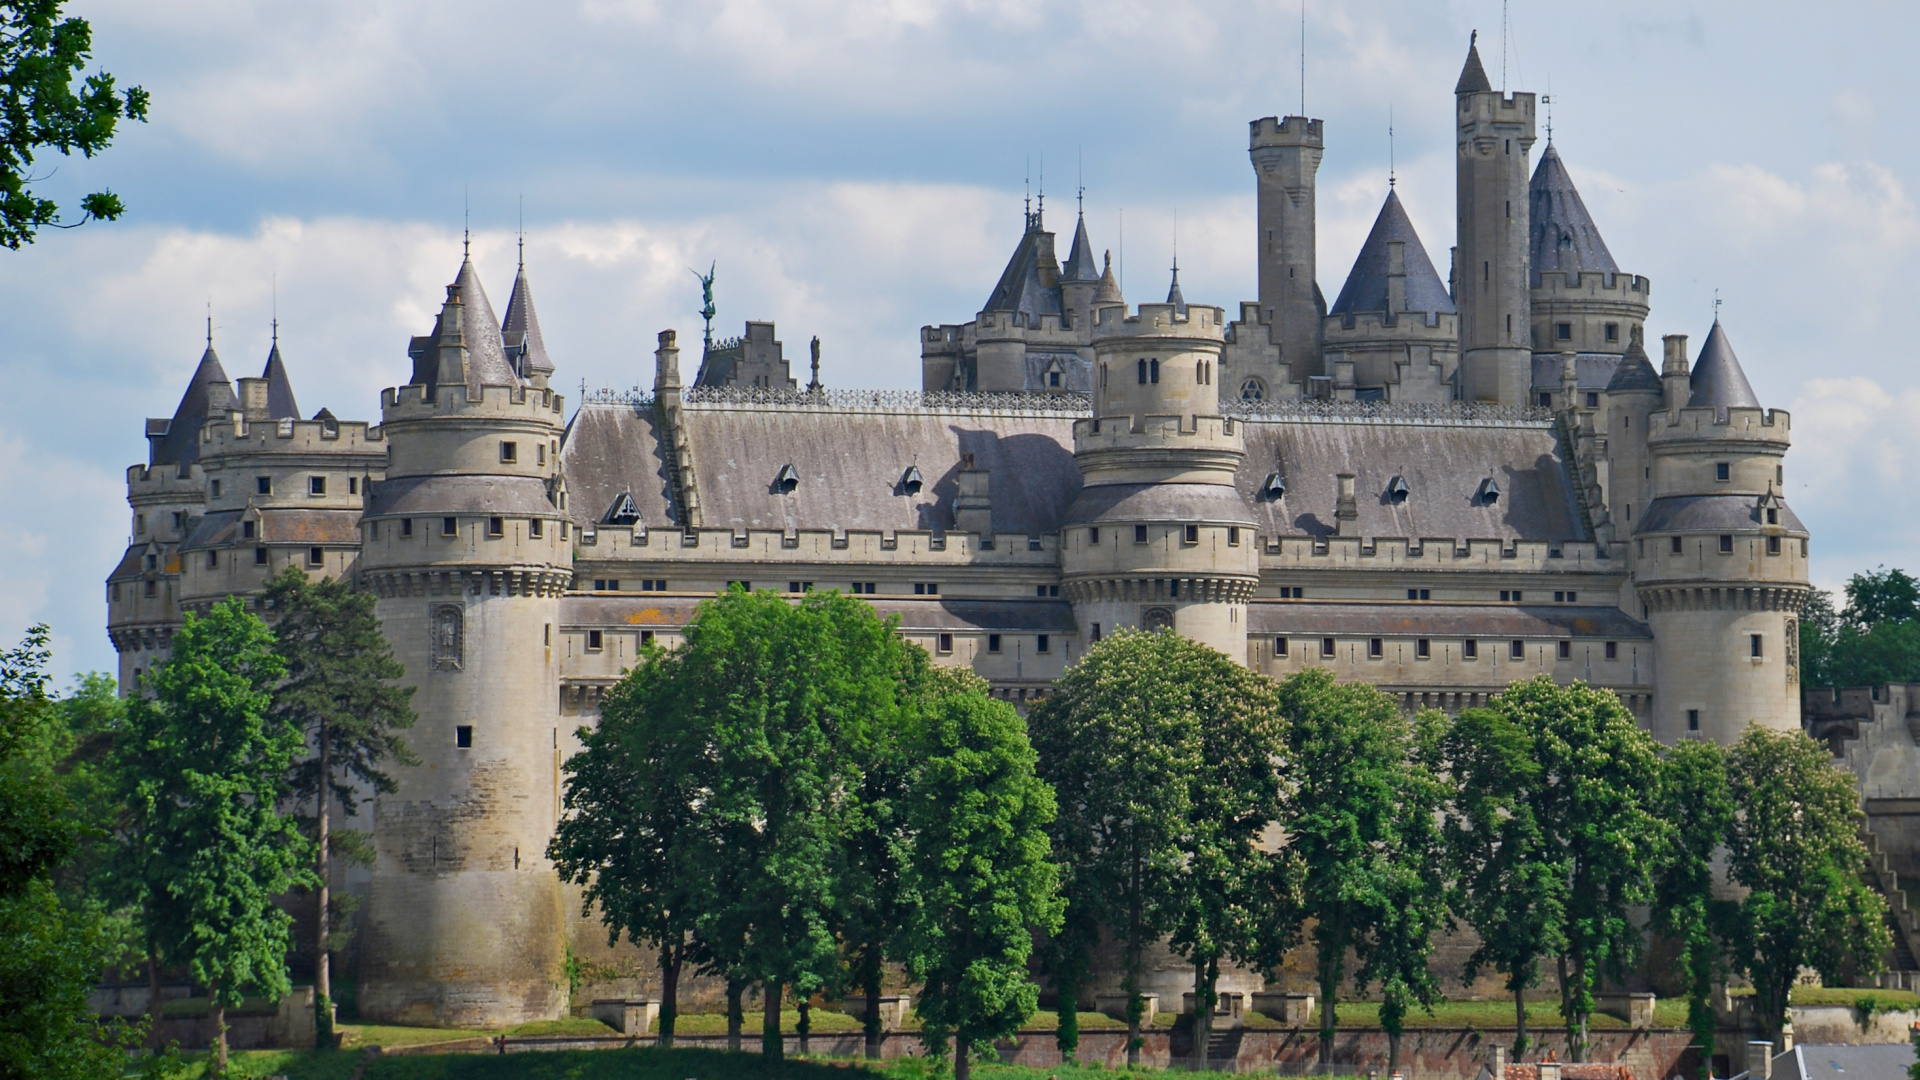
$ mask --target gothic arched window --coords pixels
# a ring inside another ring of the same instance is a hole
[[[1243,401],[1263,401],[1265,387],[1263,383],[1257,378],[1249,378],[1240,386],[1240,396]]]

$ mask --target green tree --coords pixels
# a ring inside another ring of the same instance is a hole
[[[1844,617],[1846,622],[1862,630],[1887,622],[1911,622],[1920,619],[1920,581],[1898,568],[1882,568],[1853,575],[1844,588],[1847,601]]]
[[[0,654],[0,1079],[84,1080],[121,1075],[126,1047],[139,1041],[139,1031],[119,1022],[100,1023],[92,1015],[87,998],[100,969],[115,956],[109,926],[95,906],[63,900],[55,876],[92,830],[54,768],[67,746],[62,718],[46,691],[45,668],[50,656],[46,626],[34,626],[20,646]]]
[[[1920,583],[1900,569],[1882,569],[1853,575],[1844,588],[1846,607],[1836,614],[1830,595],[1820,590],[1811,591],[1801,613],[1800,632],[1802,682],[1810,687],[1869,686],[1920,680]]]
[[[395,790],[395,783],[382,767],[389,759],[405,766],[419,763],[398,733],[416,722],[409,702],[415,689],[397,684],[405,672],[380,628],[373,595],[337,579],[310,580],[305,572],[291,565],[267,582],[262,598],[266,609],[275,615],[274,646],[287,674],[273,695],[272,720],[298,731],[312,752],[297,761],[290,775],[294,795],[314,803],[314,875],[316,879],[314,956],[318,1039],[324,1047],[332,1042],[331,952],[344,945],[351,906],[331,894],[331,862],[336,854],[364,865],[373,861],[370,846],[359,832],[332,833],[331,820],[334,800],[348,817],[357,815],[361,785],[381,795]]]
[[[36,153],[49,149],[66,156],[76,152],[90,158],[110,145],[119,120],[145,121],[149,97],[139,86],[117,92],[113,75],[102,72],[86,77],[76,93],[73,76],[85,68],[92,52],[92,29],[84,18],[61,16],[62,0],[0,0],[0,244],[15,249],[33,240],[40,226],[62,227],[58,204],[33,192]],[[125,211],[119,197],[105,190],[81,198],[82,218],[116,219]]]
[[[115,749],[122,768],[132,780],[152,918],[163,954],[189,968],[195,980],[209,989],[216,1032],[215,1072],[224,1075],[227,1061],[225,1011],[251,994],[277,999],[290,989],[286,968],[292,918],[274,902],[289,889],[314,886],[313,850],[295,818],[280,812],[293,762],[304,748],[301,730],[271,717],[271,692],[286,672],[268,628],[236,596],[216,604],[204,617],[189,612],[172,642],[171,657],[151,670],[144,685],[149,694],[131,702],[126,739]]]
[[[679,709],[680,658],[651,644],[644,646],[638,662],[606,695],[597,727],[579,729],[583,750],[566,761],[565,810],[548,850],[563,878],[583,886],[583,916],[598,908],[612,945],[624,933],[634,944],[658,950],[661,973],[659,1045],[671,1047],[676,1029],[678,981],[689,959],[698,959],[695,902],[703,891],[693,885],[722,854],[699,848],[696,824],[702,809],[704,770],[697,756],[701,743],[689,737],[686,714]]]
[[[1833,606],[1832,597],[1826,590],[1810,589],[1801,611],[1798,632],[1802,685],[1809,687],[1829,687],[1837,685],[1833,678],[1832,655],[1839,628],[1839,617]]]
[[[1287,724],[1287,761],[1293,786],[1285,828],[1301,869],[1300,914],[1314,923],[1310,935],[1316,950],[1316,975],[1321,997],[1320,1063],[1331,1064],[1338,1019],[1337,992],[1347,976],[1347,953],[1356,954],[1355,982],[1384,979],[1400,1006],[1423,1000],[1425,993],[1410,960],[1428,947],[1418,940],[1437,910],[1416,878],[1438,866],[1438,838],[1431,819],[1437,792],[1425,771],[1414,727],[1392,698],[1365,684],[1338,684],[1326,670],[1314,669],[1294,675],[1278,685],[1280,707]],[[1423,906],[1418,914],[1402,909],[1411,902]]]
[[[1801,967],[1811,967],[1832,985],[1848,977],[1874,974],[1890,942],[1882,899],[1866,884],[1868,854],[1859,834],[1861,816],[1852,775],[1834,767],[1826,750],[1800,731],[1774,732],[1752,726],[1728,753],[1727,769],[1735,808],[1728,845],[1731,880],[1747,890],[1732,921],[1735,967],[1754,983],[1756,1014],[1770,1037],[1777,1037],[1787,1012],[1790,991]]]
[[[1389,1038],[1389,1074],[1399,1071],[1401,1041],[1407,1016],[1415,1006],[1431,1011],[1442,999],[1441,988],[1429,965],[1435,936],[1450,927],[1447,850],[1440,820],[1449,791],[1440,771],[1447,720],[1438,710],[1425,710],[1413,717],[1413,748],[1395,809],[1400,857],[1386,864],[1381,881],[1386,903],[1355,980],[1361,987],[1379,983],[1381,996],[1380,1021]]]
[[[1079,905],[1066,914],[1069,921],[1102,924],[1123,941],[1124,953],[1123,989],[1128,993],[1128,1065],[1138,1066],[1144,1001],[1141,991],[1142,949],[1171,930],[1184,863],[1181,845],[1193,815],[1193,780],[1204,763],[1199,713],[1193,706],[1194,689],[1211,669],[1189,641],[1169,632],[1146,634],[1122,631],[1096,645],[1056,683],[1055,691],[1029,714],[1029,727],[1043,779],[1055,790],[1058,807],[1052,842],[1064,879],[1074,883],[1067,898]]]
[[[909,840],[902,884],[909,914],[902,951],[910,976],[923,984],[917,1012],[923,1023],[923,1042],[935,1056],[952,1039],[956,1080],[968,1080],[972,1055],[991,1052],[992,1040],[1012,1035],[1037,1007],[1037,989],[1026,972],[1034,932],[1058,930],[1063,909],[1046,831],[1056,812],[1052,792],[1035,774],[1035,757],[1018,714],[1007,704],[991,700],[978,687],[933,695],[916,717],[906,743],[913,763],[903,814]]]
[[[1724,752],[1716,743],[1689,739],[1669,748],[1661,764],[1654,811],[1667,827],[1667,841],[1656,866],[1650,928],[1673,941],[1675,974],[1686,988],[1688,1024],[1701,1051],[1698,1068],[1700,1080],[1707,1080],[1718,1022],[1710,1000],[1715,980],[1724,976],[1726,947],[1724,936],[1732,903],[1714,897],[1716,855],[1726,842],[1734,812]]]

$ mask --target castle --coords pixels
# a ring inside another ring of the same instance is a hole
[[[687,386],[674,331],[660,333],[652,393],[590,395],[570,415],[558,392],[523,263],[502,318],[465,259],[428,334],[411,339],[408,381],[383,393],[379,424],[300,414],[277,344],[261,377],[230,382],[210,343],[172,418],[146,421],[150,460],[127,471],[133,538],[106,586],[123,687],[164,656],[181,616],[295,565],[372,589],[421,715],[407,740],[422,760],[347,827],[371,829],[379,858],[334,884],[365,896],[356,954],[363,1017],[466,1026],[556,1017],[566,1005],[565,954],[605,947],[543,855],[560,808],[561,762],[643,642],[671,642],[702,600],[733,583],[792,593],[836,587],[865,597],[941,663],[970,666],[1016,705],[1037,699],[1086,648],[1123,627],[1173,628],[1275,677],[1316,666],[1381,686],[1409,707],[1467,708],[1536,673],[1612,688],[1659,739],[1734,739],[1748,724],[1799,727],[1795,616],[1807,591],[1808,533],[1781,497],[1790,417],[1760,406],[1718,321],[1690,359],[1685,336],[1665,335],[1658,370],[1643,346],[1651,283],[1619,269],[1551,144],[1532,167],[1536,96],[1493,90],[1473,50],[1456,87],[1457,239],[1445,282],[1392,191],[1334,304],[1326,304],[1315,274],[1315,180],[1327,134],[1321,121],[1297,116],[1253,120],[1249,143],[1258,207],[1258,297],[1229,312],[1183,299],[1176,272],[1166,301],[1128,305],[1080,219],[1064,266],[1040,212],[1032,212],[1005,272],[972,322],[923,328],[920,391],[839,391],[799,385],[769,322],[708,350]]]

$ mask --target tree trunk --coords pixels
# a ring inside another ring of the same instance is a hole
[[[1319,1060],[1322,1066],[1331,1065],[1337,1028],[1337,1010],[1336,995],[1343,971],[1346,935],[1337,922],[1324,939],[1316,942],[1321,997],[1320,1010],[1320,1037]]]
[[[735,1053],[742,1051],[742,1033],[744,1017],[742,1000],[744,987],[737,978],[729,977],[726,985],[728,1050]]]
[[[684,944],[663,950],[661,960],[662,973],[657,1045],[661,1047],[669,1047],[673,1045],[677,1013],[677,987],[684,959]]]
[[[1196,1003],[1193,1019],[1193,1039],[1196,1068],[1207,1069],[1210,1056],[1214,989],[1217,976],[1217,965],[1207,960],[1196,960],[1194,993]]]
[[[1388,1073],[1390,1078],[1399,1073],[1400,1063],[1401,1033],[1392,1031],[1389,1035],[1389,1054]]]
[[[966,1040],[962,1038],[955,1038],[955,1060],[954,1072],[955,1080],[970,1080],[970,1061],[969,1048]]]
[[[225,1006],[218,996],[218,991],[216,987],[211,1014],[215,1029],[215,1043],[212,1076],[224,1078],[227,1073],[229,1056]]]
[[[1514,986],[1513,990],[1516,1016],[1516,1038],[1512,1053],[1516,1063],[1520,1061],[1530,1047],[1526,1022],[1526,1013],[1522,987]]]
[[[156,946],[149,934],[147,958],[147,974],[149,994],[149,1007],[148,1011],[150,1027],[147,1040],[148,1047],[156,1051],[161,1047],[160,1026],[163,1014],[163,1008]]]
[[[870,944],[865,963],[863,986],[865,1001],[865,1014],[863,1024],[865,1039],[865,1057],[871,1060],[880,1060],[884,1038],[884,1028],[880,1014],[881,980],[881,968],[877,961],[878,953]]]
[[[1569,1050],[1569,1060],[1574,1063],[1584,1063],[1587,1059],[1588,1010],[1584,1003],[1589,998],[1588,971],[1584,960],[1576,959],[1573,965],[1573,979],[1570,985],[1563,976],[1563,997],[1567,1004],[1563,1011],[1568,1024]]]
[[[1140,893],[1142,871],[1136,843],[1134,850],[1130,884],[1129,919],[1125,989],[1128,995],[1127,1006],[1127,1062],[1129,1069],[1139,1068],[1141,1043],[1140,1023],[1144,1008],[1144,1001],[1138,990],[1141,964],[1142,900]]]
[[[798,1054],[803,1057],[810,1053],[810,996],[797,994],[797,1009],[798,1015],[796,1028]]]
[[[783,986],[779,981],[771,981],[764,984],[763,1041],[763,1058],[779,1062],[784,1056],[784,1040],[781,1028],[781,1010]]]
[[[317,797],[317,874],[319,879],[316,916],[315,986],[317,1043],[321,1048],[330,1047],[333,1037],[329,946],[330,916],[330,727],[324,720],[319,724],[317,741],[319,782]]]

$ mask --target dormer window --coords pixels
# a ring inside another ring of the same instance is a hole
[[[1386,493],[1390,502],[1396,505],[1405,503],[1410,493],[1408,485],[1402,476],[1396,475],[1389,482],[1386,489]]]
[[[924,485],[924,478],[917,466],[910,466],[902,476],[899,485],[903,494],[911,496],[919,494]]]
[[[1286,487],[1283,477],[1276,471],[1268,475],[1262,486],[1263,493],[1267,499],[1276,501],[1283,497],[1286,491]]]
[[[256,533],[256,523],[253,521],[244,521],[241,523],[242,529],[242,539],[251,539],[255,537]]]
[[[776,475],[774,482],[775,487],[781,494],[790,494],[796,489],[800,481],[796,470],[793,464],[789,463],[782,466]]]
[[[1053,370],[1048,373],[1048,384],[1050,388],[1059,388],[1061,385],[1061,376],[1059,370]]]
[[[1485,505],[1494,505],[1500,500],[1501,492],[1497,482],[1490,476],[1481,481],[1476,491],[1476,500]]]

